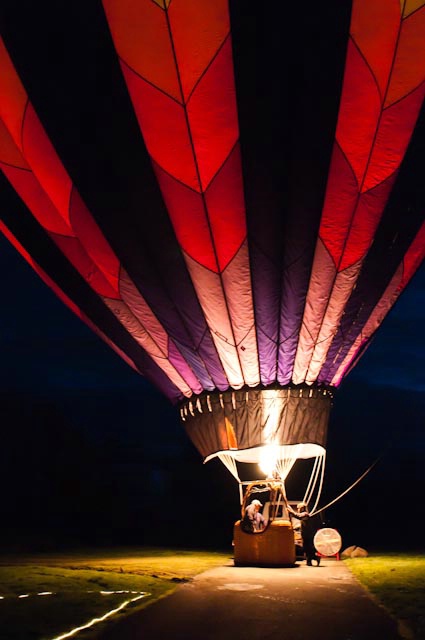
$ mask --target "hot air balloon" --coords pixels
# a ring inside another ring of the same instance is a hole
[[[239,0],[87,0],[62,7],[50,0],[39,7],[16,0],[2,3],[0,164],[2,168],[0,226],[2,232],[60,298],[131,366],[161,390],[180,413],[185,430],[205,461],[218,456],[239,482],[238,463],[261,463],[267,480],[279,483],[285,501],[285,480],[298,459],[312,459],[312,474],[303,499],[317,505],[324,471],[328,419],[336,389],[367,348],[380,325],[425,257],[424,190],[419,168],[424,159],[425,3],[421,0],[332,0],[327,3],[292,3],[277,14],[275,6]]]

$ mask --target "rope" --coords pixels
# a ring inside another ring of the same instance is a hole
[[[231,455],[224,453],[219,453],[218,456],[221,461],[235,478],[238,482],[240,484],[240,480],[238,472],[237,465],[235,459]]]
[[[312,511],[314,512],[320,500],[322,490],[323,486],[325,467],[326,458],[326,454],[320,458],[320,462],[317,468],[317,472],[315,482],[315,487],[317,483],[317,478],[320,471],[320,482],[319,487],[317,491],[316,497]],[[312,493],[311,495],[310,497],[312,497]]]
[[[326,505],[317,511],[313,511],[310,515],[316,515],[335,503],[345,495],[361,481],[373,468],[387,452],[393,445],[397,440],[401,439],[402,433],[399,431],[395,431],[389,439],[386,446],[379,455],[376,459],[356,481],[336,498]]]
[[[314,460],[313,468],[312,469],[307,487],[302,501],[308,505],[312,493],[313,493],[317,475],[317,467],[319,463],[319,459],[317,456]],[[313,480],[314,477],[314,482]]]
[[[369,467],[355,482],[337,497],[329,503],[323,507],[316,511],[313,510],[310,515],[316,515],[326,509],[330,506],[335,503],[345,495],[361,481],[372,469],[375,466],[382,456],[382,453]]]

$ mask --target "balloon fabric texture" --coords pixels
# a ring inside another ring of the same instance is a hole
[[[425,195],[421,170],[425,160],[425,3],[420,0],[332,0],[327,3],[292,3],[278,18],[267,4],[232,0],[84,0],[60,8],[51,0],[40,4],[6,0],[1,7],[0,74],[0,230],[60,298],[135,370],[148,379],[177,407],[188,434],[204,459],[225,454],[237,461],[257,462],[265,446],[273,447],[277,459],[313,458],[325,451],[329,413],[338,386],[365,351],[383,320],[420,266],[425,254]]]

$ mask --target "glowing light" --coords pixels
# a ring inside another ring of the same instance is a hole
[[[281,413],[283,404],[283,400],[280,396],[278,390],[269,389],[266,393],[263,394],[263,407],[262,411],[264,428],[263,429],[263,443],[271,444],[275,441],[279,428],[281,417]]]
[[[281,457],[278,445],[277,446],[276,437],[279,429],[279,425],[281,417],[282,399],[277,390],[268,390],[263,399],[263,440],[266,444],[260,451],[259,464],[260,468],[266,475],[266,477],[272,477],[277,470],[278,462]]]
[[[18,597],[19,599],[26,598],[27,598],[31,595],[29,594],[21,594],[23,595],[19,595]]]
[[[118,607],[108,612],[103,616],[99,618],[95,618],[83,625],[79,627],[75,628],[68,632],[52,639],[53,640],[63,640],[67,638],[71,637],[75,635],[81,631],[91,627],[99,623],[104,621],[113,615],[117,613],[123,609],[129,604],[133,602],[137,601],[145,597],[148,593],[143,593],[131,599],[124,602]]]
[[[265,473],[267,477],[272,477],[273,473],[276,469],[279,457],[279,448],[275,445],[267,445],[262,448],[260,453],[259,468]]]
[[[49,592],[48,591],[44,592],[40,592],[36,594],[39,596],[53,595],[53,592]]]

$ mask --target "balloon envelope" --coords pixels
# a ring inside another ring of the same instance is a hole
[[[2,170],[0,228],[49,286],[122,357],[179,406],[186,430],[204,458],[229,450],[236,459],[257,460],[262,446],[293,447],[295,457],[307,457],[325,449],[328,417],[335,389],[369,344],[375,332],[423,260],[425,247],[423,180],[418,168],[424,160],[425,10],[423,2],[401,3],[397,0],[359,0],[287,7],[279,18],[261,3],[185,0],[74,2],[59,12],[54,1],[35,7],[16,0],[3,3],[3,38],[1,45],[0,165]]]

